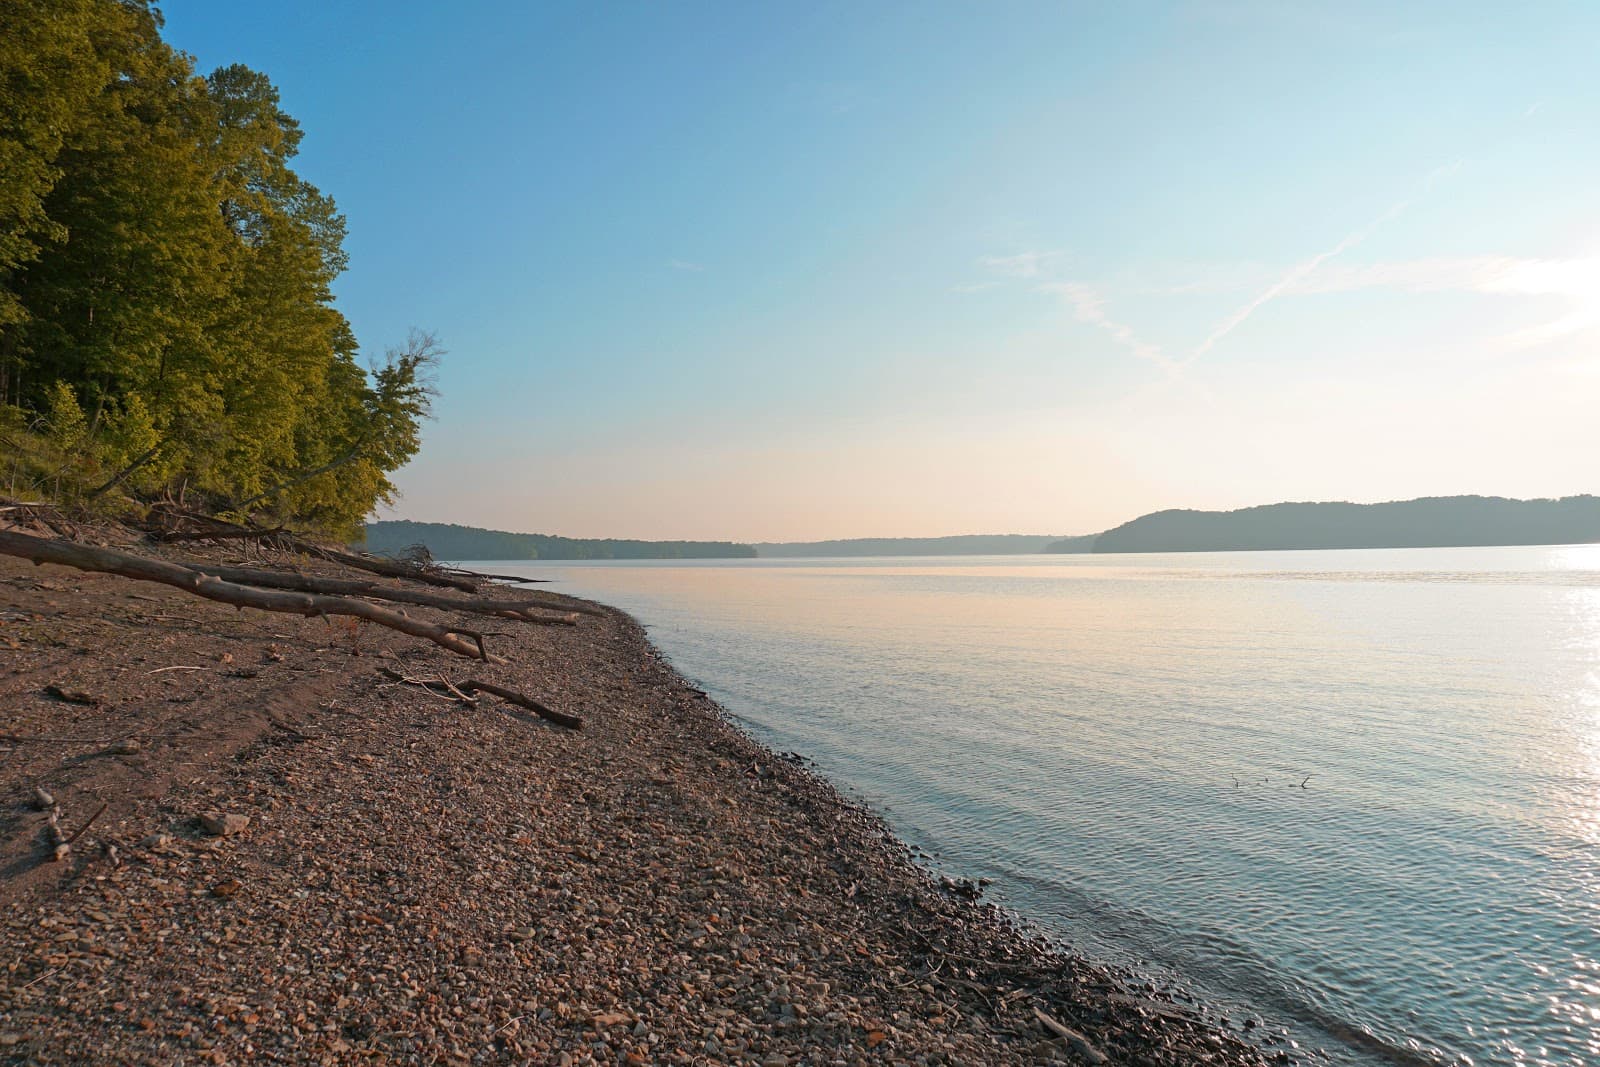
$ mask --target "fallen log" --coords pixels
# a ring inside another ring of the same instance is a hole
[[[386,587],[372,581],[328,578],[278,570],[197,564],[190,567],[194,571],[229,582],[260,587],[286,589],[323,595],[356,596],[451,610],[569,626],[574,620],[527,615],[529,609],[546,607],[542,601],[530,599],[506,600],[470,599],[406,589]]]
[[[472,571],[461,568],[446,567],[441,569],[446,573],[460,575],[481,579],[522,584],[539,584],[546,583],[550,579],[540,579],[523,576],[506,575]]]
[[[436,570],[366,555],[350,553],[310,541],[281,527],[270,529],[236,523],[169,506],[152,509],[151,520],[165,524],[151,529],[154,536],[163,541],[258,539],[263,543],[283,549],[313,555],[382,576],[400,578],[476,594],[481,583],[464,572],[454,576],[440,568]]]
[[[0,553],[30,560],[36,564],[49,563],[171,586],[204,598],[241,607],[313,617],[339,615],[355,617],[432,642],[462,656],[494,662],[505,662],[499,657],[491,657],[483,645],[483,634],[476,631],[426,622],[363,600],[257,588],[228,582],[180,565],[109,549],[0,530]]]
[[[478,593],[482,585],[481,581],[362,554],[350,553],[291,536],[290,543],[294,549],[354,568],[387,577],[401,578],[435,586],[452,588],[469,593]]]
[[[544,583],[549,580],[513,575],[479,573],[463,568],[433,564],[429,561],[410,562],[362,553],[353,553],[311,541],[281,526],[269,528],[232,522],[208,515],[169,506],[157,506],[143,527],[160,541],[258,539],[266,546],[313,555],[382,576],[399,578],[471,593],[478,592],[485,582],[494,581],[524,584]],[[184,523],[193,528],[182,529]]]

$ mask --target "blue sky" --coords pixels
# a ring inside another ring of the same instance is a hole
[[[768,539],[979,532],[1089,533],[1159,507],[1233,507],[1284,499],[1385,499],[1466,491],[1526,496],[1596,491],[1600,437],[1600,123],[1600,6],[1589,4],[575,4],[338,2],[242,5],[176,0],[164,4],[168,39],[206,69],[237,60],[270,74],[307,132],[299,169],[338,200],[350,221],[351,266],[337,293],[366,350],[377,354],[416,326],[436,331],[450,351],[424,453],[400,474],[396,516],[573,535]]]

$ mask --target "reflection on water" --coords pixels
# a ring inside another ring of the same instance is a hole
[[[1600,546],[1118,556],[523,565],[565,590],[619,605],[639,616],[672,659],[775,748],[798,750],[888,814],[898,831],[962,874],[992,876],[1004,900],[1096,955],[1176,973],[1216,997],[1265,1013],[1342,1063],[1600,1063]]]

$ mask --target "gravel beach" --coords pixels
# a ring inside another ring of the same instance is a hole
[[[483,665],[384,629],[232,609],[159,586],[0,559],[0,1063],[761,1064],[1288,1063],[1288,1051],[1245,1039],[1261,1031],[1053,950],[994,907],[920,869],[882,823],[794,760],[770,752],[728,723],[720,708],[664,664],[633,619],[609,609],[564,627],[495,620],[489,646],[509,662]],[[582,730],[560,729],[485,695],[472,707],[391,677],[498,682],[584,719]],[[340,576],[339,567],[252,553],[248,562]],[[56,861],[42,788],[54,802],[71,849]],[[415,607],[407,613],[447,622],[445,613]],[[240,549],[204,555],[239,562]]]

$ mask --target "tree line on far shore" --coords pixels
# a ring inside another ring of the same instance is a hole
[[[394,490],[387,476],[415,454],[432,395],[429,373],[441,350],[431,335],[416,333],[371,370],[363,369],[351,327],[334,305],[332,282],[346,268],[345,221],[333,201],[291,168],[303,134],[266,75],[236,64],[199,76],[192,59],[161,40],[161,17],[148,0],[0,0],[0,377],[0,493],[79,500],[176,494],[213,512],[255,515],[348,534]]]
[[[368,550],[389,555],[402,555],[413,546],[423,545],[435,559],[458,561],[661,559],[725,558],[753,558],[757,553],[751,545],[731,542],[663,541],[570,538],[551,535],[516,533],[449,524],[388,520],[367,525],[364,544]]]

